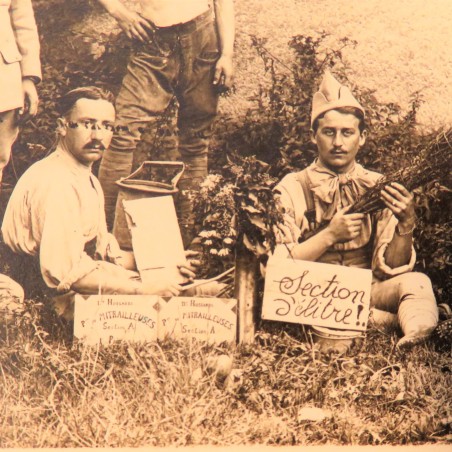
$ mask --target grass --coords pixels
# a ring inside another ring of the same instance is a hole
[[[90,348],[70,342],[70,325],[54,324],[50,332],[42,328],[42,318],[35,312],[28,318],[4,327],[0,347],[0,447],[115,447],[261,444],[266,445],[307,445],[444,444],[452,440],[451,424],[452,368],[449,354],[436,352],[429,346],[420,346],[403,355],[395,350],[395,337],[372,329],[356,354],[344,357],[322,357],[310,343],[305,341],[298,327],[270,322],[263,324],[253,345],[233,347],[172,340],[142,344],[118,344]],[[227,353],[233,357],[234,369],[226,381],[210,370],[209,363],[211,357]],[[326,417],[318,421],[305,420],[305,407],[317,407],[324,410]]]
[[[405,354],[395,351],[396,336],[370,329],[365,340],[352,356],[327,358],[320,355],[293,325],[262,323],[253,346],[217,347],[197,343],[170,341],[142,344],[117,344],[108,347],[88,348],[70,342],[70,327],[40,312],[39,305],[29,304],[29,317],[5,325],[0,318],[0,447],[116,447],[262,444],[267,445],[384,445],[449,444],[452,440],[452,366],[449,353],[435,351],[430,345],[420,346]],[[280,58],[287,58],[287,42],[292,35],[316,33],[324,28],[335,40],[344,35],[359,41],[357,49],[346,55],[355,81],[359,85],[376,88],[380,99],[405,103],[412,92],[422,89],[426,101],[421,119],[424,124],[446,123],[450,116],[444,98],[449,29],[446,14],[435,14],[437,4],[446,12],[446,0],[435,1],[435,7],[425,6],[430,13],[420,14],[425,2],[366,1],[358,8],[339,8],[333,0],[310,2],[300,0],[273,2],[266,0],[237,0],[236,94],[222,100],[222,110],[231,117],[240,116],[247,109],[249,96],[256,92],[263,75],[262,65],[250,43],[250,34],[269,37],[268,47]],[[230,377],[224,381],[209,370],[209,358],[226,352],[234,358],[234,369]],[[326,418],[318,421],[306,420],[305,407],[316,407],[325,410]],[[92,24],[94,36],[99,39],[99,17],[95,14]],[[420,27],[433,16],[436,26]],[[43,44],[49,44],[47,32],[42,28]],[[419,11],[419,22],[413,21],[414,11]],[[85,34],[84,22],[77,23]]]

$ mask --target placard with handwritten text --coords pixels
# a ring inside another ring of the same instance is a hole
[[[74,323],[74,336],[89,344],[101,343],[106,344],[118,340],[123,340],[132,342],[157,340],[158,334],[158,305],[159,297],[150,295],[93,295],[86,298],[78,294],[75,298]]]
[[[168,337],[181,338],[193,338],[211,343],[232,342],[236,341],[237,317],[237,303],[236,299],[193,297],[179,297],[165,298],[149,295],[94,295],[87,297],[76,295],[75,300],[74,323],[74,336],[85,343],[92,345],[99,343],[108,344],[115,341],[146,342]]]
[[[174,297],[169,299],[161,299],[160,304],[161,304],[159,333],[160,338],[167,336],[179,338],[187,338],[191,337],[211,343],[234,342],[236,338],[237,318],[237,301],[232,299],[190,297]]]
[[[262,319],[273,320],[328,327],[346,330],[355,330],[362,331],[366,329],[369,314],[370,294],[372,275],[371,270],[297,260],[270,258],[267,265],[262,315]]]

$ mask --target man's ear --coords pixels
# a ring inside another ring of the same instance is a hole
[[[61,136],[65,136],[67,132],[67,123],[65,119],[63,118],[58,118],[57,121],[57,126],[56,130],[57,134]]]
[[[316,134],[313,129],[310,129],[310,137],[311,141],[313,144],[317,144],[316,135]]]
[[[364,145],[365,144],[368,133],[366,129],[362,132],[361,131],[360,136],[359,143],[360,147]]]

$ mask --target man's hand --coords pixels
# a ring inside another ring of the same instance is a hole
[[[196,259],[193,259],[193,257],[198,257],[199,253],[195,251],[186,250],[185,253],[186,258],[186,262],[179,264],[178,267],[181,274],[186,278],[186,282],[192,282],[196,276],[195,271],[200,265],[200,261]]]
[[[190,267],[192,269],[198,268],[201,264],[200,260],[195,258],[199,257],[199,252],[191,250],[186,250],[185,252],[185,256]]]
[[[366,215],[358,213],[348,214],[346,212],[350,209],[350,205],[336,212],[326,229],[328,230],[332,237],[333,243],[340,243],[352,240],[359,236],[362,226],[362,221]]]
[[[398,183],[393,182],[385,186],[381,193],[381,198],[387,207],[392,211],[394,215],[399,221],[398,229],[401,233],[412,230],[415,224],[416,217],[415,212],[414,197],[405,187]]]
[[[131,11],[124,7],[120,9],[113,15],[121,29],[123,30],[129,39],[137,39],[143,43],[149,41],[152,34],[152,24],[146,19],[139,14],[135,12]]]
[[[19,110],[19,121],[22,123],[26,122],[29,118],[36,115],[38,108],[38,96],[35,84],[32,79],[28,78],[24,78],[22,81],[22,85],[24,96],[24,107]]]
[[[217,86],[219,90],[223,90],[225,91],[232,88],[233,82],[233,65],[232,56],[226,55],[221,55],[216,64],[214,77],[213,84]]]
[[[143,293],[162,296],[179,296],[183,289],[179,284],[166,280],[158,280],[148,281],[142,284],[143,288]]]

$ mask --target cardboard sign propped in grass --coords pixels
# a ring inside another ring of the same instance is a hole
[[[160,299],[160,303],[161,309],[160,314],[161,322],[159,328],[159,333],[162,338],[168,336],[179,338],[194,338],[205,341],[210,343],[235,342],[236,338],[237,320],[237,301],[233,299],[210,298],[194,297],[174,297],[169,299]]]
[[[345,330],[353,330],[362,331],[366,330],[369,313],[372,272],[368,270],[306,261],[285,259],[272,257],[268,260],[262,314],[262,319],[281,321],[327,327]]]
[[[186,261],[182,239],[172,196],[168,195],[155,197],[130,200],[124,200],[123,203],[128,225],[132,238],[132,244],[137,267],[143,282],[162,278],[179,283],[185,282],[179,270],[178,266]]]
[[[94,345],[100,342],[106,344],[118,340],[134,342],[156,340],[158,336],[158,305],[159,297],[155,295],[94,295],[87,297],[76,294],[74,312],[74,336],[87,344]]]
[[[94,295],[87,297],[76,295],[75,300],[74,325],[74,336],[85,343],[91,345],[111,343],[115,341],[138,342],[149,342],[169,337],[183,339],[193,338],[210,343],[234,342],[236,338],[237,318],[237,303],[235,299],[208,298],[196,297],[181,297],[163,298],[151,295]]]

